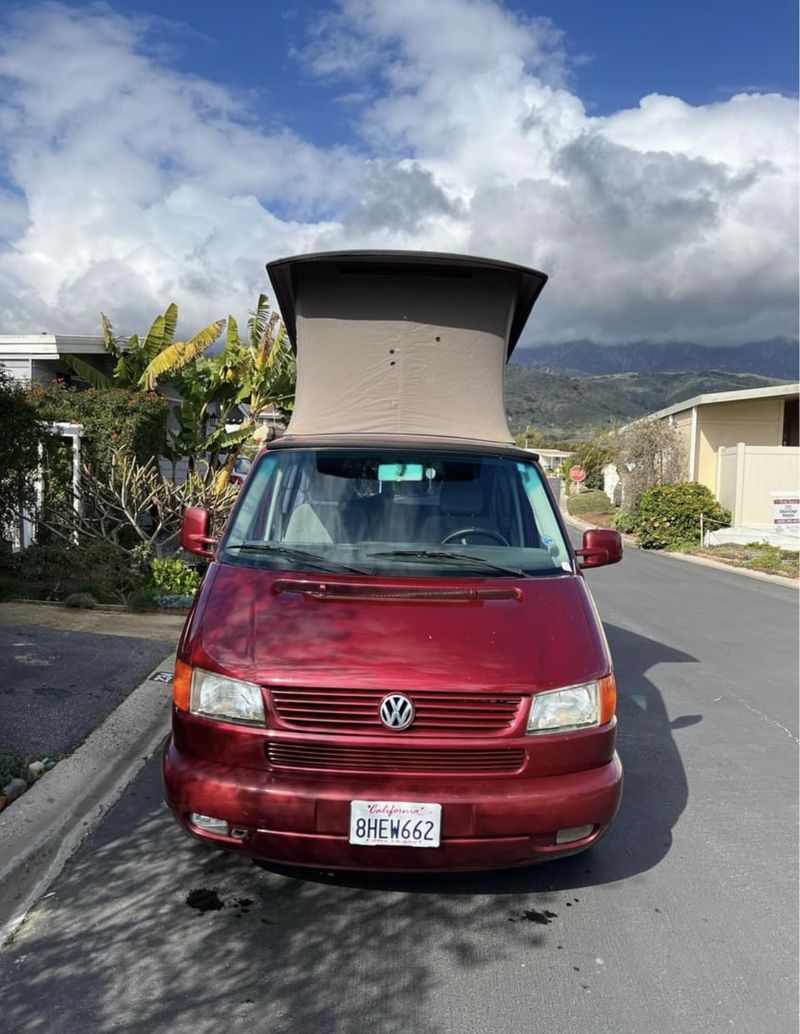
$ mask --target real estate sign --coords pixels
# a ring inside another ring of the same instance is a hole
[[[792,531],[800,533],[800,491],[771,492],[773,508],[773,523],[776,531]]]

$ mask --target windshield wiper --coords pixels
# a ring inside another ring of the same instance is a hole
[[[432,550],[393,550],[382,552],[374,552],[367,555],[371,557],[382,558],[398,558],[446,560],[452,560],[472,562],[483,565],[500,572],[520,577],[530,577],[526,572],[518,568],[497,564],[482,557],[471,555]]]
[[[256,541],[247,541],[239,544],[227,545],[225,549],[280,555],[289,558],[312,563],[316,566],[332,566],[339,569],[359,574],[369,574],[370,572],[358,567],[347,564],[341,561],[308,551],[291,547],[278,545]]]

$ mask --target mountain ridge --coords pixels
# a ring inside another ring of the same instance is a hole
[[[706,346],[685,342],[660,343],[637,341],[613,345],[601,344],[587,340],[577,340],[555,345],[518,347],[511,362],[520,366],[583,377],[619,373],[690,372],[719,372],[756,375],[781,380],[798,380],[800,376],[800,353],[797,340],[790,338],[773,338],[734,346]]]
[[[517,434],[530,424],[553,441],[577,441],[586,439],[599,430],[608,429],[702,394],[776,385],[787,381],[755,375],[713,370],[641,373],[615,373],[596,376],[576,376],[524,366],[512,361],[505,369],[506,410],[512,433]]]

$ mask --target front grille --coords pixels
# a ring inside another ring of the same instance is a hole
[[[272,708],[281,721],[292,728],[341,733],[370,733],[384,729],[378,714],[379,703],[388,694],[386,689],[349,690],[312,688],[271,687]],[[524,698],[519,695],[498,694],[493,696],[452,691],[425,691],[406,693],[413,702],[416,711],[413,725],[401,735],[408,737],[415,734],[469,736],[503,733],[511,729],[516,721]]]
[[[293,743],[273,741],[268,744],[267,755],[270,765],[283,768],[378,773],[443,773],[452,774],[511,773],[519,771],[525,763],[525,752],[519,749],[441,749],[381,747],[360,747]]]

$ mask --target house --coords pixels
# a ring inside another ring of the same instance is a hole
[[[656,412],[651,416],[656,419],[665,419],[679,430],[688,445],[688,480],[697,481],[717,494],[719,469],[719,450],[743,443],[747,448],[798,449],[798,398],[800,383],[774,386],[701,395]],[[797,481],[796,453],[776,453],[786,461],[780,472]]]
[[[550,476],[560,476],[560,471],[565,460],[573,454],[571,451],[567,451],[555,449],[539,448],[535,448],[527,450],[536,453],[539,457],[540,464],[545,472]]]
[[[15,379],[41,383],[47,383],[62,376],[72,381],[80,380],[63,360],[63,356],[69,354],[76,355],[107,373],[111,373],[111,361],[104,347],[102,336],[88,336],[59,335],[43,333],[23,335],[0,335],[0,363]]]
[[[700,395],[658,411],[646,419],[666,420],[678,430],[686,444],[688,479],[706,485],[731,513],[734,529],[742,529],[741,538],[726,537],[725,541],[753,541],[752,531],[774,532],[773,498],[797,493],[800,488],[800,443],[798,433],[798,396],[800,384],[790,384]],[[606,467],[604,488],[612,500],[617,489],[618,473]]]

